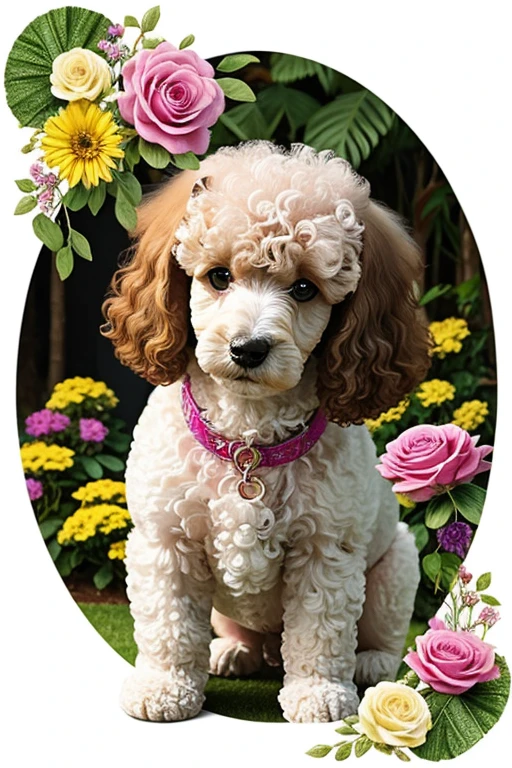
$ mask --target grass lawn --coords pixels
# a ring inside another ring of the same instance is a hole
[[[276,670],[268,669],[263,673],[242,679],[211,677],[207,685],[204,709],[220,714],[241,719],[271,722],[285,722],[277,701],[277,694],[281,686],[281,676]],[[79,607],[90,622],[111,647],[130,663],[135,664],[136,648],[133,638],[133,622],[128,605],[91,603],[79,603]],[[423,622],[412,622],[404,648],[411,646],[416,635],[422,634],[428,626]]]

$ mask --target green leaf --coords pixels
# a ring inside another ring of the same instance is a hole
[[[480,521],[486,494],[485,490],[473,484],[466,484],[455,487],[451,492],[453,498],[457,508],[463,517],[471,523],[478,525]]]
[[[27,195],[22,198],[17,205],[14,211],[14,215],[21,215],[29,212],[35,208],[37,204],[36,198],[30,195]]]
[[[480,598],[482,602],[488,605],[495,606],[500,606],[501,604],[498,600],[490,595],[484,594],[480,594]]]
[[[97,44],[106,34],[107,28],[112,22],[103,15],[81,7],[67,6],[44,13],[33,20],[17,38],[9,54],[5,70],[5,85],[8,105],[21,125],[42,128],[47,118],[57,113],[59,106],[67,106],[67,102],[57,99],[51,92],[50,76],[52,72],[53,63],[57,56],[76,47],[88,49],[97,53]]]
[[[388,745],[374,742],[373,746],[376,750],[385,754],[390,755],[393,753],[393,748]]]
[[[37,185],[33,181],[29,179],[23,179],[21,180],[16,180],[15,182],[18,188],[21,192],[28,193],[35,191],[37,189]]]
[[[106,183],[102,180],[100,180],[99,184],[92,188],[87,202],[89,209],[95,217],[103,205],[106,197]]]
[[[190,34],[187,36],[181,41],[179,45],[179,49],[182,50],[190,46],[194,43],[196,37],[192,34]]]
[[[425,525],[421,523],[416,523],[418,524],[411,525],[410,529],[414,536],[416,545],[418,552],[421,552],[429,542],[429,533]]]
[[[136,227],[137,221],[137,213],[134,205],[130,202],[121,188],[119,188],[118,191],[115,204],[115,214],[118,221],[127,231],[131,231]]]
[[[22,154],[27,154],[33,151],[35,147],[35,142],[33,141],[28,144],[24,145],[21,149]]]
[[[419,305],[423,306],[432,301],[444,295],[452,290],[452,286],[448,284],[439,284],[435,285],[426,292],[419,301]]]
[[[139,140],[139,152],[143,159],[152,167],[156,169],[163,169],[170,163],[170,155],[168,151],[159,145],[148,142],[141,138]]]
[[[253,55],[247,54],[232,54],[224,57],[218,65],[217,70],[221,72],[233,72],[242,68],[251,63],[259,63],[259,59]]]
[[[100,479],[103,475],[103,468],[99,462],[94,458],[86,456],[81,456],[81,461],[86,472],[88,476],[94,479]]]
[[[354,744],[355,757],[360,757],[370,750],[372,746],[372,742],[369,738],[365,736],[361,736],[361,738],[357,739]]]
[[[114,173],[119,186],[123,191],[124,195],[133,206],[137,206],[141,202],[142,196],[142,188],[139,181],[137,179],[132,173],[128,171]]]
[[[435,761],[454,758],[464,753],[473,746],[493,727],[500,717],[506,705],[510,689],[510,674],[504,658],[496,655],[496,662],[500,670],[500,677],[495,680],[477,684],[464,693],[457,695],[440,694],[432,690],[425,692],[424,697],[431,713],[433,725],[424,744],[411,750],[420,758]]]
[[[84,556],[82,552],[77,548],[76,548],[71,551],[70,561],[70,565],[73,570],[80,565],[84,561]]]
[[[245,141],[253,139],[270,139],[272,134],[268,125],[257,103],[245,103],[237,106],[222,114],[219,119],[219,123],[225,126],[233,133],[235,137],[241,141]]]
[[[46,540],[53,536],[61,528],[63,524],[63,520],[61,519],[52,518],[44,521],[38,525],[42,536]]]
[[[425,573],[432,582],[435,582],[437,577],[440,572],[442,564],[441,555],[436,552],[425,556],[422,561],[422,566]]]
[[[340,761],[347,759],[350,756],[352,748],[352,742],[343,742],[338,748],[335,754],[335,760]]]
[[[258,96],[258,105],[267,122],[271,126],[270,133],[274,133],[283,115],[285,115],[290,126],[292,139],[296,133],[320,107],[320,103],[314,98],[308,94],[296,89],[288,87],[282,84],[275,84],[263,90]]]
[[[325,757],[332,750],[333,746],[323,745],[317,745],[308,751],[307,750],[306,754],[313,757],[318,758]]]
[[[488,589],[491,584],[491,572],[486,572],[479,577],[476,582],[476,591],[480,592]]]
[[[448,204],[448,199],[451,195],[453,202],[454,198],[452,188],[447,184],[435,189],[429,197],[422,210],[420,216],[420,220],[425,219],[431,212]]]
[[[246,83],[241,80],[233,78],[221,78],[216,81],[223,91],[226,97],[230,98],[235,101],[252,102],[256,101],[256,97],[253,91]]]
[[[447,523],[455,511],[453,503],[448,494],[442,494],[431,499],[427,507],[425,515],[425,525],[431,529],[439,529]]]
[[[94,574],[93,578],[94,584],[98,590],[102,590],[113,580],[114,574],[112,563],[109,562],[105,564]]]
[[[81,182],[75,186],[68,190],[62,201],[66,207],[75,212],[84,208],[88,201],[91,190],[86,189]]]
[[[410,762],[410,757],[398,747],[395,747],[394,752],[395,755],[402,761],[406,762]]]
[[[371,152],[378,144],[381,137],[386,135],[393,123],[393,112],[370,91],[363,89],[358,92],[343,94],[318,110],[314,114],[307,122],[304,141],[318,150],[331,149],[339,156],[347,159],[354,167],[358,167],[361,161],[367,159]]]
[[[71,559],[71,550],[62,550],[57,558],[54,562],[60,575],[63,577],[69,576],[72,570]]]
[[[160,6],[155,6],[148,10],[144,15],[142,19],[141,27],[141,32],[144,33],[149,32],[154,30],[160,18]]]
[[[355,714],[354,715],[350,715],[344,718],[343,721],[345,723],[351,725],[355,724],[359,722],[359,716]]]
[[[142,43],[144,49],[154,49],[163,42],[166,40],[162,37],[151,37],[153,38],[144,37]]]
[[[453,553],[443,552],[441,555],[441,577],[440,582],[442,587],[448,592],[452,587],[457,578],[459,568],[462,562],[461,558],[457,555]]]
[[[342,735],[354,735],[358,733],[352,726],[348,724],[345,724],[335,729],[336,732]]]
[[[57,252],[63,247],[64,239],[62,231],[59,225],[40,212],[33,220],[32,224],[34,232],[39,239],[43,242],[50,251]]]
[[[123,27],[131,27],[140,28],[140,24],[137,19],[133,16],[129,15],[125,15]]]
[[[74,263],[72,250],[70,246],[66,245],[59,250],[56,255],[56,266],[60,279],[63,280],[67,279],[72,272]]]
[[[115,450],[119,452],[123,452],[127,451],[131,443],[132,438],[128,435],[112,435],[110,432],[104,440],[105,445],[111,447]]]
[[[89,242],[84,235],[73,229],[70,229],[70,239],[71,245],[73,249],[78,255],[86,260],[92,261],[92,254]]]
[[[192,152],[188,152],[183,154],[173,155],[173,163],[179,168],[185,170],[187,169],[192,170],[196,170],[200,168],[200,164],[198,159],[196,155]]]
[[[134,167],[139,163],[140,159],[139,142],[137,138],[128,143],[125,149],[125,154],[124,161],[129,170],[133,171]]]
[[[314,76],[318,77],[321,85],[326,93],[332,93],[336,84],[340,77],[336,71],[318,63],[301,57],[285,54],[276,54],[271,55],[271,74],[272,78],[275,83],[289,83],[309,77]],[[361,86],[357,83],[357,90]]]
[[[53,539],[47,543],[47,548],[50,555],[53,561],[56,562],[61,552],[62,548],[60,544],[58,543],[56,539]]]
[[[119,472],[124,470],[125,466],[124,462],[120,459],[116,457],[110,455],[104,454],[96,454],[94,458],[104,466],[114,472]]]

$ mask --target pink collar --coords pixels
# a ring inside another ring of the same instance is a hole
[[[211,425],[204,417],[200,408],[194,398],[191,389],[190,379],[188,375],[183,380],[181,392],[181,399],[183,412],[187,425],[198,442],[209,451],[224,460],[234,461],[236,468],[242,471],[248,467],[244,464],[240,467],[236,457],[241,455],[241,449],[250,450],[252,457],[250,470],[257,466],[268,467],[273,467],[289,463],[307,453],[317,442],[325,431],[328,421],[322,410],[318,408],[309,423],[301,433],[279,444],[270,446],[254,444],[250,445],[242,440],[230,441],[214,431]],[[253,457],[257,453],[257,460]]]

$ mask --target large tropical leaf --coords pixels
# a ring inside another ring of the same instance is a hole
[[[68,6],[50,11],[38,17],[27,26],[16,40],[8,57],[5,72],[5,86],[8,105],[22,126],[41,128],[48,117],[56,113],[58,107],[67,104],[52,95],[50,79],[53,61],[58,55],[75,47],[86,48],[98,53],[97,43],[104,36],[111,21],[101,14],[78,7]]]
[[[278,83],[261,91],[258,96],[258,105],[270,128],[271,135],[273,135],[283,116],[287,118],[291,131],[291,140],[295,138],[296,133],[319,108],[320,104],[317,100],[308,94],[296,89]]]
[[[418,757],[432,761],[451,759],[465,752],[481,739],[495,724],[501,716],[508,699],[510,688],[510,674],[504,658],[496,655],[496,661],[500,669],[500,677],[496,680],[475,685],[465,693],[460,695],[447,695],[430,691],[424,695],[432,717],[432,729],[427,735],[426,743],[412,750]]]
[[[257,103],[247,103],[235,107],[220,116],[219,123],[229,130],[238,140],[245,141],[255,139],[270,139],[272,133]]]
[[[357,167],[363,159],[367,158],[383,136],[389,131],[393,120],[393,113],[377,96],[365,89],[341,95],[315,113],[306,124],[305,142],[319,150],[330,149],[350,161],[353,166]]]
[[[323,88],[326,93],[332,93],[340,76],[338,72],[315,61],[288,54],[273,53],[270,60],[271,75],[274,82],[279,83],[291,83],[312,76],[317,76]]]

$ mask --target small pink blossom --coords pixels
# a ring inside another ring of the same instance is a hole
[[[489,627],[494,626],[500,618],[499,612],[487,605],[480,613],[476,624],[485,624]]]
[[[179,50],[169,42],[162,42],[154,49],[141,50],[123,66],[122,73],[125,91],[120,94],[117,102],[122,118],[135,127],[140,136],[148,142],[159,144],[173,154],[181,154],[190,151],[199,154],[206,152],[210,139],[210,128],[224,111],[225,101],[223,91],[215,80],[213,67],[191,50]]]
[[[458,577],[464,585],[466,585],[470,583],[473,577],[471,573],[468,572],[464,565],[461,565],[458,570]]]
[[[453,486],[471,482],[478,473],[488,470],[491,466],[490,462],[484,461],[484,457],[492,451],[492,446],[477,446],[478,436],[472,438],[467,431],[454,424],[439,425],[420,425],[407,429],[395,440],[387,444],[385,454],[380,457],[382,463],[376,467],[383,477],[394,482],[392,489],[395,493],[403,493],[416,502],[425,501]]]
[[[81,418],[79,421],[80,438],[87,442],[94,442],[99,443],[103,441],[109,431],[107,427],[99,420],[92,418]]]
[[[124,26],[120,24],[117,24],[109,26],[107,32],[109,36],[114,37],[122,37],[125,31]]]
[[[45,183],[45,178],[46,178],[44,173],[42,164],[39,162],[37,162],[32,164],[29,171],[32,178],[36,184],[41,185]]]
[[[416,638],[416,651],[410,651],[403,660],[419,677],[421,681],[431,686],[432,689],[440,693],[457,695],[465,692],[476,684],[498,678],[501,672],[495,662],[494,648],[471,632],[457,631],[440,628],[435,619],[436,624],[423,635]]]
[[[25,426],[27,434],[35,437],[39,437],[63,431],[70,425],[70,418],[64,414],[48,409],[42,409],[31,414],[25,421]]]
[[[30,500],[33,501],[38,499],[43,496],[43,486],[42,482],[33,478],[26,478],[26,485]]]
[[[480,597],[477,593],[473,591],[469,591],[462,595],[462,604],[467,607],[472,607],[476,605],[480,601]]]

